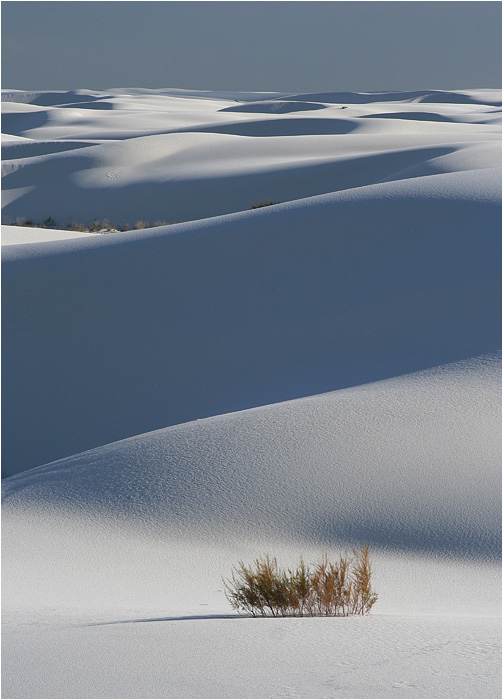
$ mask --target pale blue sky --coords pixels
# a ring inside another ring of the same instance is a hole
[[[132,87],[171,87],[217,90],[272,91],[362,91],[501,87],[501,2],[497,1],[451,2],[362,2],[187,2],[95,2],[2,1],[2,88],[45,89]]]

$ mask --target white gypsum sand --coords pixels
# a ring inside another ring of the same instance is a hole
[[[500,93],[493,90],[304,94],[117,89],[50,92],[3,91],[3,221],[54,219],[57,229],[2,226],[4,295],[3,456],[3,693],[10,698],[397,697],[500,697],[500,209]],[[224,595],[222,580],[239,560],[249,562],[268,551],[285,567],[341,552],[370,542],[378,602],[368,618],[254,620],[236,617]],[[106,219],[113,225],[168,222],[167,226],[102,235],[63,230],[68,219],[88,225]]]

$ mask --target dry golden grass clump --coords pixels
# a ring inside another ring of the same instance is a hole
[[[224,581],[226,596],[235,610],[254,616],[293,617],[310,616],[343,616],[368,614],[378,597],[371,587],[371,565],[369,557],[369,546],[365,545],[361,551],[353,551],[353,558],[341,555],[336,562],[329,562],[327,555],[322,558],[321,562],[310,567],[305,564],[302,558],[295,569],[286,571],[279,568],[277,560],[267,555],[256,560],[253,565],[247,566],[241,562],[233,570],[230,579]]]

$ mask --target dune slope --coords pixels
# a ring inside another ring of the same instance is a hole
[[[488,356],[358,387],[211,418],[137,436],[19,474],[6,482],[4,491],[8,508],[31,506],[86,514],[90,506],[94,513],[164,530],[174,526],[247,535],[247,531],[281,534],[322,543],[364,541],[392,548],[497,558],[499,552],[498,473],[493,467],[498,461],[499,388],[500,358]]]
[[[474,178],[468,173],[451,173],[375,185],[241,214],[142,233],[135,232],[34,245],[10,246],[4,249],[4,325],[16,329],[4,338],[4,363],[10,368],[4,379],[4,468],[8,474],[125,437],[198,418],[368,382],[498,350],[497,298],[499,282],[498,175],[494,169],[481,169]]]

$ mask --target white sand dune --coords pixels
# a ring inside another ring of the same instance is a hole
[[[4,378],[4,470],[8,474],[136,434],[190,420],[369,382],[498,350],[497,302],[499,290],[499,170],[488,168],[383,183],[220,218],[213,218],[174,227],[33,245],[9,246],[4,249],[4,322],[17,330],[4,338],[4,361],[10,369]]]
[[[25,226],[11,225],[13,226],[4,225],[2,228],[1,242],[3,246],[39,243],[81,238],[98,235],[95,233],[50,229],[29,226]]]
[[[300,94],[293,96],[286,96],[281,99],[307,100],[327,103],[370,104],[377,102],[395,102],[399,103],[408,102],[420,103],[465,104],[485,105],[501,107],[501,91],[497,89],[457,90],[453,91],[441,90],[423,90],[415,91],[359,93],[353,92],[317,93]]]
[[[405,377],[178,426],[133,438],[19,474],[5,482],[3,510],[4,546],[4,684],[18,697],[79,697],[83,694],[111,697],[282,697],[285,693],[308,697],[428,697],[498,697],[500,632],[499,501],[499,390],[499,363],[487,357]],[[374,544],[375,587],[381,595],[370,625],[355,620],[353,626],[308,621],[305,628],[286,620],[266,629],[261,621],[232,619],[220,578],[240,559],[249,560],[271,550],[286,564],[293,564],[301,551],[309,561],[324,551],[334,553],[366,538]],[[253,658],[253,675],[245,659]]]
[[[349,389],[192,422],[135,437],[21,473],[5,482],[6,511],[32,507],[87,515],[90,507],[94,515],[161,531],[179,530],[224,533],[244,539],[250,531],[279,539],[285,533],[291,538],[329,545],[369,540],[380,547],[411,551],[448,553],[487,559],[499,556],[499,476],[494,467],[500,457],[497,436],[499,423],[499,359],[490,356]]]
[[[157,220],[176,223],[247,210],[260,202],[285,202],[402,178],[402,171],[410,170],[408,177],[431,173],[434,168],[438,173],[477,168],[499,167],[500,157],[499,144],[476,140],[463,145],[442,140],[430,144],[419,139],[417,145],[399,148],[398,140],[382,139],[380,152],[370,151],[378,145],[371,137],[359,141],[352,152],[330,148],[333,137],[301,136],[255,139],[232,135],[183,133],[137,138],[36,157],[15,159],[4,163],[4,207],[7,217],[43,220],[57,211],[60,227],[70,219],[89,224],[95,218],[108,219],[118,226],[143,220],[153,223]],[[461,162],[451,165],[445,156],[457,157]],[[63,196],[62,204],[58,204],[58,196]]]
[[[4,91],[3,213],[6,220],[55,218],[58,230],[3,226],[3,514],[4,694],[9,697],[500,697],[500,647],[500,239],[501,217],[499,91],[481,90],[306,94],[205,92],[177,90],[113,89],[106,91]],[[270,551],[285,565],[370,542],[379,600],[370,619],[266,620],[235,619],[220,581],[236,563]],[[97,217],[118,224],[162,220],[174,225],[105,235],[65,232],[67,219],[88,224]],[[272,199],[279,205],[251,209]]]
[[[61,104],[64,99],[74,100],[75,94],[37,94],[17,95],[15,102],[4,101],[3,132],[30,140],[6,143],[3,166],[3,216],[15,221],[19,216],[40,221],[52,215],[62,227],[70,217],[89,224],[94,218],[107,218],[116,224],[158,220],[174,223],[248,210],[259,201],[290,201],[394,179],[396,173],[417,168],[429,175],[428,165],[433,159],[439,172],[449,172],[437,158],[450,154],[464,154],[467,149],[478,149],[478,167],[500,166],[500,126],[494,123],[494,104],[479,105],[475,95],[466,102],[464,93],[434,93],[446,101],[410,103],[411,95],[404,94],[398,103],[391,101],[394,95],[367,96],[360,94],[334,94],[324,103],[277,96],[267,100],[241,101],[169,94],[108,91],[86,103]],[[471,169],[472,152],[455,171]],[[12,99],[10,91],[3,98]]]

